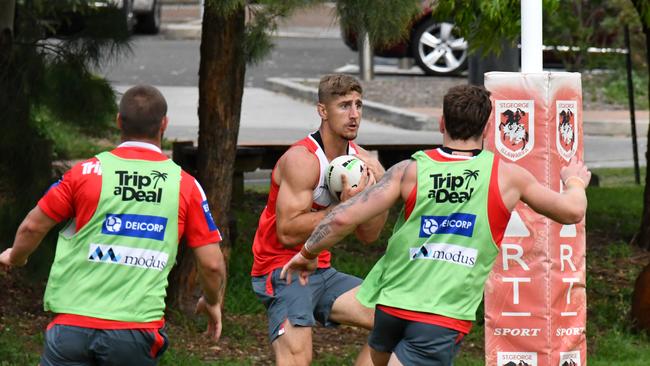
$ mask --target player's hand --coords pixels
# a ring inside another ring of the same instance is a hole
[[[308,278],[310,274],[314,272],[317,268],[318,264],[318,257],[311,260],[306,258],[299,252],[297,252],[288,263],[283,266],[280,276],[281,279],[285,279],[289,285],[292,280],[292,273],[297,272],[299,281],[304,287],[308,282]]]
[[[205,334],[211,338],[216,342],[219,340],[222,330],[222,322],[221,303],[219,302],[213,305],[211,305],[207,302],[203,296],[201,296],[197,303],[195,310],[195,314],[203,313],[208,316],[208,325],[207,330]]]
[[[566,184],[573,180],[579,181],[576,177],[583,182],[585,188],[588,186],[591,178],[591,173],[584,164],[583,162],[579,161],[575,155],[570,161],[569,164],[561,169],[560,174],[562,181]]]
[[[12,262],[11,257],[11,255],[13,248],[7,248],[1,253],[0,254],[0,265],[1,265],[8,268],[14,266],[23,266],[27,263],[27,259],[25,259],[20,263],[16,263]]]
[[[364,162],[366,167],[374,176],[377,181],[381,180],[385,172],[385,169],[377,159],[367,154],[356,154],[355,156]]]
[[[342,187],[342,191],[340,195],[340,202],[343,202],[357,194],[362,191],[366,188],[376,183],[375,177],[371,170],[366,168],[363,172],[360,180],[356,187],[350,187],[347,176],[343,174],[341,175]]]

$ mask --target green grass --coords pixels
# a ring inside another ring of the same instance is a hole
[[[640,216],[643,205],[643,187],[634,185],[632,180],[620,178],[632,176],[632,169],[599,169],[597,172],[605,186],[588,188],[589,206],[587,216],[587,274],[588,312],[587,339],[590,365],[650,365],[650,339],[644,334],[631,331],[630,306],[634,281],[641,268],[631,258],[638,258],[641,252],[629,244],[640,223]],[[217,344],[224,350],[241,350],[240,354],[224,356],[219,353],[208,354],[197,352],[199,346],[183,339],[186,334],[198,334],[205,329],[205,319],[197,317],[188,318],[173,312],[169,318],[171,346],[163,358],[161,365],[256,365],[260,356],[271,352],[269,346],[260,343],[260,333],[265,334],[266,322],[263,316],[263,308],[251,290],[249,273],[252,263],[251,246],[259,215],[266,201],[266,194],[257,190],[247,190],[245,198],[233,204],[237,217],[238,237],[232,248],[228,272],[229,277],[223,337],[228,342]],[[36,364],[38,359],[38,348],[42,341],[41,331],[31,337],[28,331],[20,328],[19,318],[2,318],[0,325],[0,366]],[[378,242],[368,247],[353,239],[347,239],[334,250],[334,265],[337,269],[363,277],[369,270],[381,254],[398,212],[393,210]],[[465,340],[454,365],[459,366],[474,366],[483,365],[484,324],[480,319]],[[314,365],[351,365],[360,347],[350,344],[339,347],[337,351],[322,351],[315,354]],[[478,309],[478,319],[482,318],[482,309]]]
[[[610,72],[597,74],[591,73],[583,73],[583,88],[585,95],[589,95],[593,104],[598,105],[608,105],[615,106],[619,108],[628,108],[628,102],[627,75],[625,69],[621,67]],[[648,110],[648,99],[647,90],[648,76],[644,71],[642,72],[633,71],[633,80],[635,107],[638,110]],[[619,66],[623,65],[622,60]]]
[[[38,363],[40,358],[39,354],[26,346],[27,344],[42,343],[43,338],[41,333],[33,336],[24,336],[25,330],[20,328],[20,323],[19,319],[14,319],[0,318],[2,321],[0,324],[0,366],[21,365],[34,365]]]

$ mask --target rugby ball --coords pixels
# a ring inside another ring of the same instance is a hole
[[[341,176],[346,175],[348,184],[353,188],[358,185],[365,170],[365,165],[363,161],[355,156],[349,155],[342,155],[332,160],[327,167],[325,177],[325,183],[333,197],[340,200],[340,193],[342,192],[343,186]]]

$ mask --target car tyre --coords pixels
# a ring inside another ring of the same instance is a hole
[[[153,2],[151,11],[138,15],[138,22],[137,26],[139,31],[146,34],[158,34],[160,30],[161,23],[162,3],[158,0],[154,0]]]
[[[413,58],[421,69],[428,75],[456,75],[463,71],[467,68],[467,57],[468,51],[467,42],[456,34],[454,23],[444,22],[437,23],[433,18],[428,18],[417,26],[413,34],[411,48]]]

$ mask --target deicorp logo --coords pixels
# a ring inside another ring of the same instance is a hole
[[[448,216],[421,216],[420,237],[429,237],[435,234],[449,234],[460,235],[472,238],[476,215],[471,214],[459,213],[455,213]]]
[[[168,261],[168,254],[163,252],[138,248],[127,247],[123,246],[97,244],[93,243],[89,245],[88,261],[122,265],[162,271],[165,267]]]
[[[128,214],[107,214],[102,227],[102,234],[142,238],[146,238],[160,241],[164,240],[165,231],[167,222],[167,218],[155,216]]]
[[[152,170],[149,175],[142,175],[135,171],[130,173],[127,171],[118,171],[114,172],[118,175],[118,185],[114,190],[114,195],[119,196],[124,201],[131,201],[160,203],[163,192],[163,189],[157,186],[160,181],[166,181],[168,174],[160,172],[156,170]]]

